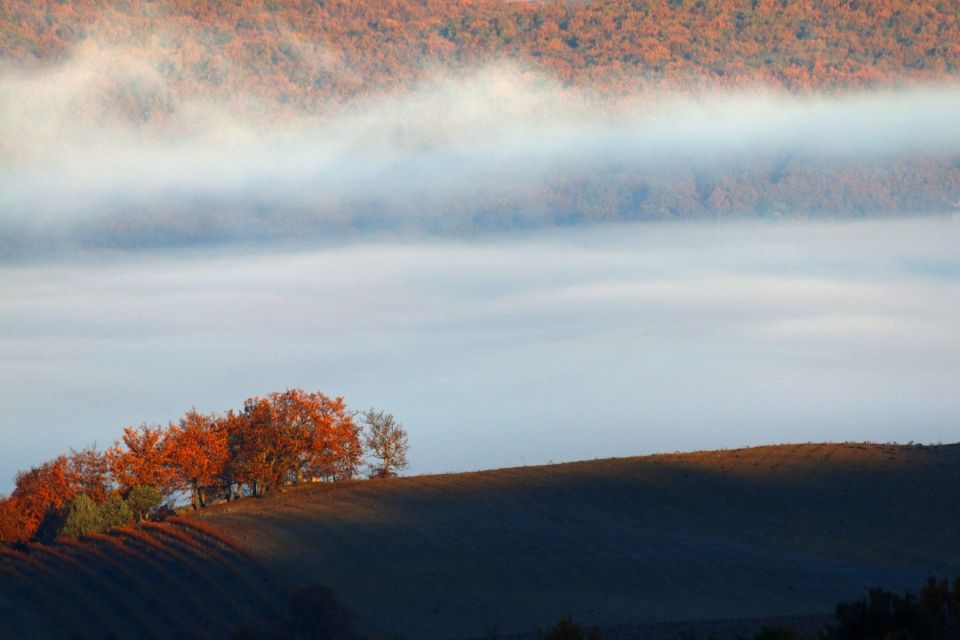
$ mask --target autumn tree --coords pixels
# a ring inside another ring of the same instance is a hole
[[[24,522],[21,514],[19,502],[15,498],[11,497],[0,496],[0,544],[6,543],[8,544],[23,541],[29,538],[24,526]]]
[[[275,442],[272,437],[273,426],[272,409],[268,400],[260,397],[246,399],[242,412],[231,421],[228,436],[230,474],[238,484],[248,486],[254,496],[262,494],[266,489],[270,479],[274,476],[274,469],[277,459],[281,454],[283,443]]]
[[[69,504],[77,495],[76,486],[70,481],[69,462],[66,456],[62,455],[28,471],[18,473],[15,482],[15,488],[12,495],[20,515],[21,525],[18,535],[18,541],[24,541],[35,536],[45,522],[50,523],[53,530],[48,530],[48,535],[52,536],[55,532],[56,523],[64,514],[65,505]]]
[[[91,447],[79,451],[72,451],[69,456],[63,455],[17,475],[15,488],[11,496],[0,504],[0,541],[21,542],[34,538],[43,530],[46,537],[54,537],[67,514],[68,507],[78,495],[85,494],[96,504],[104,501],[110,490],[110,482],[105,457]]]
[[[224,476],[228,454],[226,423],[213,415],[204,415],[192,409],[175,425],[171,423],[167,436],[169,460],[172,468],[172,478],[177,487],[189,490],[191,494],[191,501],[195,510],[206,506],[207,490],[222,487],[225,481]]]
[[[224,467],[223,480],[228,499],[236,499],[242,496],[243,488],[247,483],[246,470],[240,455],[244,442],[244,431],[246,427],[246,417],[241,413],[237,413],[230,409],[218,417],[218,421],[225,435],[227,447],[227,453]]]
[[[126,427],[122,438],[106,454],[113,478],[124,493],[136,485],[146,485],[155,487],[165,494],[170,493],[173,483],[173,472],[170,456],[170,449],[167,433],[162,427],[143,424],[138,428]]]
[[[112,484],[109,464],[105,453],[97,451],[93,445],[78,451],[72,450],[68,458],[68,478],[75,491],[87,495],[98,505],[102,505],[112,491]]]
[[[363,421],[366,426],[365,442],[371,456],[379,461],[370,465],[370,476],[383,478],[397,475],[398,471],[408,466],[407,455],[408,446],[407,441],[407,434],[401,423],[397,422],[392,414],[371,408],[363,414]]]
[[[342,397],[330,398],[320,392],[309,394],[303,399],[309,412],[309,429],[304,433],[303,444],[300,454],[299,480],[305,475],[311,478],[321,477],[336,480],[349,479],[356,474],[362,459],[363,451],[360,439],[360,428],[355,422]]]
[[[308,393],[298,389],[247,399],[241,415],[230,420],[229,443],[231,474],[237,480],[248,485],[255,496],[270,488],[279,488],[290,482],[301,482],[307,477],[345,478],[354,475],[363,455],[358,429],[341,398],[332,399],[319,392]]]

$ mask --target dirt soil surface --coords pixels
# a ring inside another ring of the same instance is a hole
[[[676,622],[830,615],[837,602],[862,597],[870,586],[917,590],[928,576],[960,574],[960,444],[930,447],[865,444],[807,444],[603,460],[545,466],[295,487],[275,496],[220,505],[196,517],[232,539],[279,583],[290,589],[312,584],[330,586],[368,630],[413,639],[492,637],[526,633],[548,627],[567,613],[586,625],[598,624],[622,637],[664,637]],[[642,627],[659,633],[634,635]]]

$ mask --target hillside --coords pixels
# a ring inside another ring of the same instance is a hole
[[[318,581],[331,586],[369,627],[414,638],[483,636],[488,628],[517,633],[548,624],[568,612],[586,623],[612,624],[830,613],[837,601],[859,597],[870,585],[915,589],[930,575],[960,572],[960,445],[925,447],[847,444],[782,446],[610,460],[413,478],[293,491],[272,500],[225,505],[205,515],[205,522],[230,535],[290,588]]]
[[[93,39],[102,47],[136,47],[139,59],[166,58],[160,70],[179,93],[201,91],[225,96],[247,89],[281,104],[313,105],[331,96],[340,98],[412,85],[440,69],[468,68],[495,59],[514,59],[566,82],[614,94],[633,93],[639,86],[733,86],[757,83],[794,89],[839,89],[883,83],[954,78],[960,73],[960,7],[947,0],[859,2],[748,0],[609,0],[589,2],[506,2],[502,0],[393,0],[386,2],[271,0],[247,2],[190,0],[186,1],[104,2],[93,0],[9,0],[0,9],[0,58],[44,66],[70,56],[76,44]]]
[[[306,486],[270,497],[219,505],[196,516],[146,528],[141,534],[126,530],[75,543],[3,552],[0,636],[35,626],[54,638],[62,628],[85,628],[98,638],[113,630],[122,637],[148,637],[173,624],[181,637],[221,637],[230,625],[260,628],[286,607],[286,592],[317,584],[331,588],[367,630],[411,638],[482,637],[495,627],[502,633],[520,633],[546,626],[568,612],[582,622],[604,624],[613,633],[620,625],[829,614],[838,601],[858,598],[871,586],[916,590],[928,576],[960,573],[960,445],[918,446],[859,444],[811,444],[615,459],[478,472]]]

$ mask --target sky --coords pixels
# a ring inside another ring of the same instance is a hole
[[[614,456],[783,442],[866,440],[935,442],[955,440],[960,352],[960,224],[950,212],[852,221],[805,220],[611,224],[552,228],[533,211],[516,211],[527,223],[496,231],[471,229],[469,204],[480,198],[517,198],[544,190],[557,175],[624,170],[669,176],[673,168],[762,161],[787,156],[810,163],[960,154],[960,86],[926,85],[859,93],[791,95],[758,90],[649,95],[607,103],[506,62],[434,79],[409,91],[365,98],[314,112],[280,113],[242,96],[228,103],[179,97],[162,123],[133,122],[120,116],[111,100],[130,89],[166,97],[168,89],[150,62],[121,50],[88,46],[43,71],[0,67],[0,493],[11,490],[13,474],[73,448],[110,446],[125,426],[176,420],[192,406],[206,413],[240,407],[249,396],[298,387],[343,396],[354,410],[374,406],[394,413],[410,432],[412,473],[443,472]],[[387,224],[363,231],[373,206]]]
[[[832,441],[956,441],[960,375],[960,222],[946,215],[918,219],[601,225],[488,235],[467,239],[362,240],[315,248],[271,246],[104,252],[64,260],[8,264],[0,268],[0,438],[0,491],[10,491],[14,472],[72,448],[110,445],[125,425],[176,420],[192,405],[204,412],[239,408],[248,396],[297,387],[343,396],[354,410],[374,406],[394,413],[410,432],[411,473],[456,471],[572,460],[786,442]]]

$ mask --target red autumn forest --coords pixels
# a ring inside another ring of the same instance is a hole
[[[111,447],[102,452],[90,447],[65,454],[18,474],[12,495],[0,501],[0,543],[15,543],[56,534],[73,502],[82,495],[100,507],[114,496],[127,496],[137,487],[150,487],[164,500],[188,493],[195,509],[204,508],[210,499],[256,496],[291,483],[319,480],[341,480],[356,476],[364,454],[358,426],[342,398],[330,398],[320,392],[310,393],[296,389],[248,399],[238,413],[231,410],[221,414],[201,414],[192,408],[176,423],[125,428],[122,437]]]
[[[440,68],[458,68],[503,58],[519,59],[568,83],[615,93],[628,93],[649,85],[681,86],[759,84],[797,89],[835,89],[901,81],[955,78],[960,71],[960,6],[950,0],[848,0],[840,2],[825,0],[606,0],[602,2],[505,2],[501,0],[391,0],[387,2],[355,2],[344,0],[165,0],[145,2],[104,2],[100,0],[11,0],[0,6],[0,55],[13,60],[43,64],[64,58],[77,43],[93,37],[102,45],[134,45],[145,56],[161,51],[176,53],[162,71],[180,93],[202,91],[228,96],[241,88],[284,102],[310,106],[319,100],[410,85]]]

